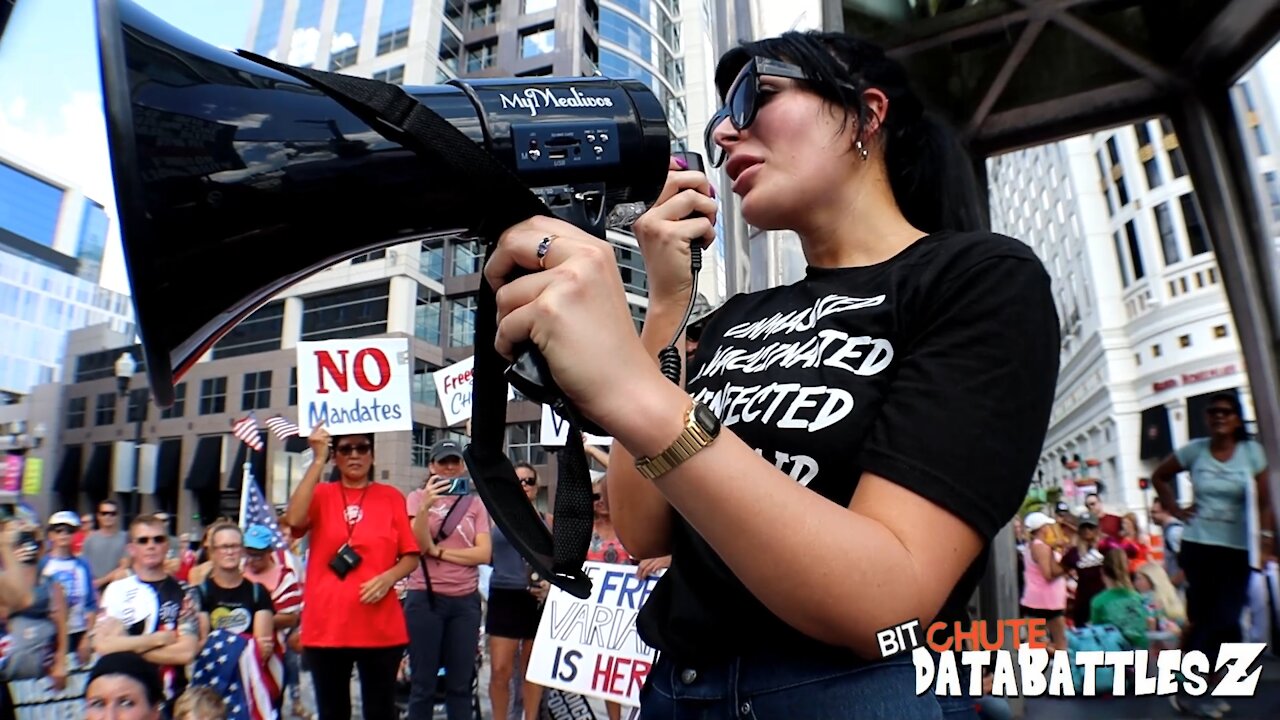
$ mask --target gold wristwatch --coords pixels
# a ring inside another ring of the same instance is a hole
[[[668,448],[654,457],[637,459],[635,464],[638,471],[649,480],[655,479],[676,467],[713,442],[720,432],[721,426],[719,419],[705,404],[695,402],[686,415],[684,430]]]

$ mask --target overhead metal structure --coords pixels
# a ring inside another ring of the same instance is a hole
[[[1261,441],[1269,454],[1272,503],[1280,502],[1280,301],[1275,246],[1256,197],[1256,172],[1245,149],[1229,89],[1280,38],[1280,0],[824,0],[825,28],[846,30],[877,42],[907,66],[920,94],[961,131],[976,158],[1045,143],[1159,115],[1170,116],[1206,219],[1246,361]],[[1012,544],[1007,537],[994,548],[991,571],[980,593],[981,614],[992,618],[1018,615]]]

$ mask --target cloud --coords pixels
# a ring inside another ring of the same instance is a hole
[[[317,57],[320,38],[320,32],[317,27],[294,29],[291,38],[287,62],[291,65],[300,66],[314,65]]]
[[[58,112],[42,118],[27,113],[28,103],[22,95],[0,100],[0,154],[69,186],[76,187],[87,197],[103,205],[110,220],[101,283],[109,289],[124,293],[129,293],[127,275],[124,269],[109,152],[106,139],[105,120],[101,96],[96,92],[76,91],[59,107]]]
[[[356,46],[358,43],[355,37],[350,32],[346,32],[337,34],[333,37],[330,50],[331,54],[339,52]]]

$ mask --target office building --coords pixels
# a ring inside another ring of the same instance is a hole
[[[1167,118],[1154,118],[1131,125],[988,159],[993,228],[1028,242],[1045,263],[1053,281],[1062,334],[1062,364],[1056,401],[1037,480],[1079,490],[1072,499],[1077,503],[1101,481],[1103,499],[1115,509],[1142,510],[1154,495],[1139,485],[1173,449],[1207,432],[1204,410],[1209,398],[1222,391],[1238,396],[1249,418],[1253,417],[1249,385],[1230,310],[1197,195],[1191,184],[1180,142]],[[1280,238],[1280,179],[1275,152],[1280,136],[1266,93],[1266,77],[1254,70],[1234,90],[1244,141],[1254,160],[1262,205]],[[1178,492],[1190,492],[1184,476]]]
[[[63,380],[62,361],[65,335],[69,330],[106,322],[119,332],[131,333],[133,313],[129,298],[101,287],[99,282],[109,219],[102,205],[71,185],[13,157],[0,157],[0,322],[5,326],[5,340],[0,346],[0,392],[10,399],[29,393],[34,386]]]

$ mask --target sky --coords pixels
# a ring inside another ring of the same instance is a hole
[[[98,66],[95,21],[96,0],[18,0],[0,43],[0,155],[13,157],[53,179],[81,189],[89,197],[105,205],[111,221],[101,284],[110,289],[127,294],[129,287],[121,253],[106,139]],[[230,49],[246,46],[256,0],[131,0],[183,31],[210,43]]]

